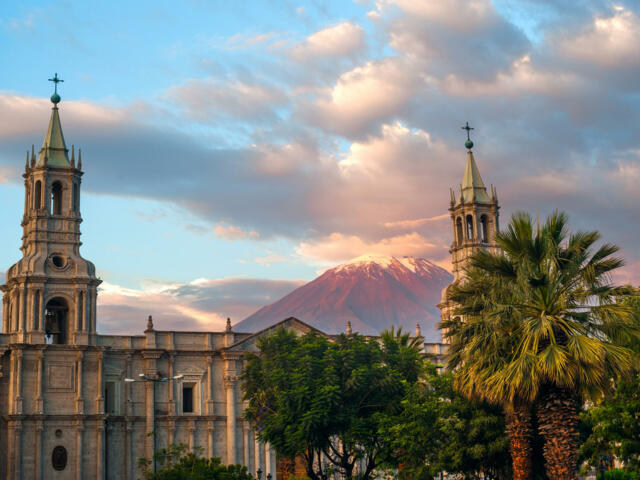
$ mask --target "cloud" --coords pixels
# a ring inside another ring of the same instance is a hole
[[[230,241],[249,238],[250,239],[258,239],[260,236],[258,232],[254,231],[245,231],[240,227],[224,223],[226,222],[220,222],[214,229],[215,234],[219,237],[223,238]]]
[[[154,325],[157,330],[179,329],[183,330],[216,331],[223,331],[227,316],[232,318],[232,323],[236,323],[258,309],[279,299],[305,283],[299,280],[271,280],[236,278],[228,278],[218,280],[198,279],[186,284],[159,284],[153,281],[141,290],[128,289],[104,282],[101,286],[98,298],[98,329],[101,334],[139,334],[144,330],[147,316],[152,315],[154,319]]]
[[[609,15],[597,14],[593,19],[592,23],[586,26],[576,35],[575,32],[560,38],[560,47],[567,56],[592,63],[604,68],[634,68],[640,66],[640,50],[638,46],[640,42],[640,20],[634,12],[624,7],[613,5],[613,14]]]
[[[352,56],[362,51],[366,47],[364,30],[361,26],[348,22],[341,22],[318,31],[309,36],[305,41],[292,47],[289,52],[295,59],[303,61],[309,61],[321,57],[347,57]]]

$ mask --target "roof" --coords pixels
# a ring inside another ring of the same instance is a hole
[[[241,340],[226,348],[227,351],[257,351],[256,343],[258,338],[267,336],[275,331],[279,328],[285,328],[294,330],[300,334],[304,334],[313,331],[325,337],[329,337],[329,335],[294,317],[289,317],[285,319],[257,332]]]
[[[44,166],[45,162],[45,155],[47,158],[47,163],[49,166],[62,167],[70,167],[68,155],[68,150],[65,143],[59,116],[57,105],[54,104],[48,128],[41,148],[38,155],[36,166]]]
[[[462,184],[462,198],[465,203],[477,202],[486,203],[490,203],[490,199],[488,195],[473,155],[473,152],[469,149],[467,152],[467,162]],[[456,202],[459,203],[459,198]]]

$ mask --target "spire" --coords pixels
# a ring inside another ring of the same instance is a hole
[[[468,202],[474,202],[489,203],[490,199],[488,195],[473,155],[472,149],[474,144],[470,139],[469,131],[474,129],[467,124],[461,128],[467,131],[467,140],[465,143],[467,150],[467,160],[466,167],[461,188],[461,201]]]
[[[349,321],[347,321],[346,331],[346,335],[352,335],[352,329],[351,322]]]
[[[34,146],[32,143],[31,153],[30,164],[31,168],[33,168],[35,167],[36,159],[34,150]]]
[[[422,336],[420,324],[418,323],[416,323],[415,334],[416,337],[420,337]]]
[[[57,83],[64,81],[57,77],[57,72],[53,79],[48,79],[55,83],[55,91],[51,98],[53,106],[49,124],[41,149],[38,155],[37,166],[44,166],[44,157],[47,157],[47,162],[49,166],[60,167],[66,167],[70,166],[68,155],[68,150],[65,143],[61,125],[57,106],[61,99],[60,95],[57,92]]]
[[[154,329],[153,320],[151,315],[148,316],[147,325],[147,330],[146,328],[145,332],[153,331]]]
[[[232,328],[230,318],[227,318],[226,322],[225,331],[227,332],[231,332],[232,330]]]

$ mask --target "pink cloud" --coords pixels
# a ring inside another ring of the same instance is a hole
[[[348,22],[341,22],[318,31],[309,36],[305,41],[291,48],[288,52],[296,59],[305,62],[318,57],[341,57],[354,55],[362,50],[365,46],[365,36],[363,28],[361,26]]]

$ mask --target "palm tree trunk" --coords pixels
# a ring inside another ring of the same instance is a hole
[[[520,405],[506,411],[505,417],[507,433],[510,441],[510,451],[512,459],[513,480],[532,480],[532,474],[531,440],[533,433],[531,409],[530,406]]]
[[[538,401],[537,412],[540,433],[544,440],[544,447],[543,452],[545,460],[547,477],[551,480],[577,480],[578,419],[577,403],[570,391],[552,385],[544,390]]]

